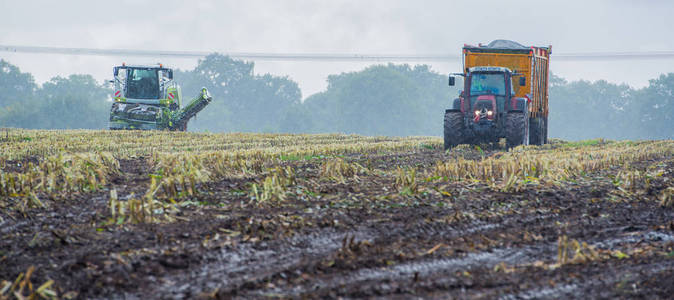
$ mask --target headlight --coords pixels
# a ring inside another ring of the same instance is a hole
[[[477,110],[476,109],[475,114],[476,116],[480,114],[481,113]]]
[[[487,114],[488,116],[492,116],[493,112],[492,111],[488,111]]]

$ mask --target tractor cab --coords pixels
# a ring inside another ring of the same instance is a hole
[[[514,90],[512,80],[517,75],[507,68],[501,67],[474,67],[467,70],[465,84],[465,94],[468,110],[477,115],[484,109],[487,108],[487,114],[491,115],[493,119],[497,119],[502,116],[506,109],[506,104],[514,95]],[[522,81],[525,77],[520,77]]]

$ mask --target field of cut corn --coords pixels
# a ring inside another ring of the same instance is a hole
[[[86,299],[375,298],[670,298],[674,290],[674,141],[552,141],[549,145],[508,149],[463,145],[444,152],[440,137],[373,137],[333,134],[302,135],[233,133],[229,134],[131,131],[45,131],[0,129],[0,299]]]

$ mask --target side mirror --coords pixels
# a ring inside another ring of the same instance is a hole
[[[449,76],[449,86],[454,86],[455,84],[455,77],[453,76]]]
[[[118,67],[114,67],[113,72],[114,76],[118,76],[119,70],[119,68]]]
[[[168,70],[168,77],[169,79],[173,79],[173,70]]]
[[[520,76],[522,77],[519,77],[519,85],[521,86],[525,86],[526,84],[526,78],[524,76]]]

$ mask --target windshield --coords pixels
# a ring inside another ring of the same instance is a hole
[[[505,86],[505,77],[503,73],[476,73],[471,76],[470,95],[476,95],[491,94],[505,96],[506,91]]]
[[[128,98],[145,99],[158,99],[160,93],[157,69],[148,68],[148,69],[132,68],[128,69],[127,88],[126,94]]]

